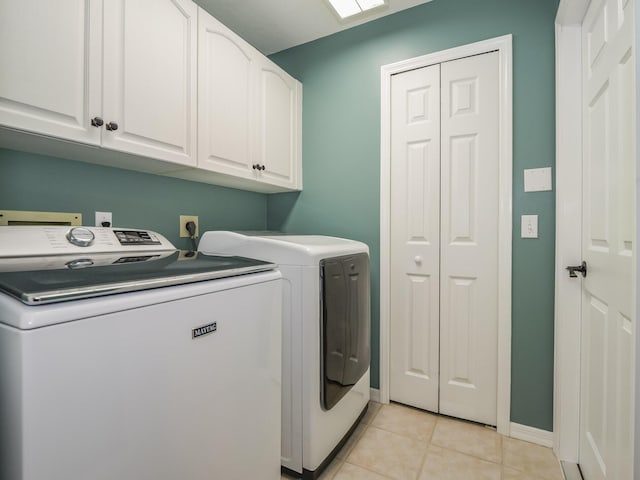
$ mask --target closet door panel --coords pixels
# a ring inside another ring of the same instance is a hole
[[[432,411],[438,411],[439,293],[440,139],[440,66],[436,65],[396,75],[392,79],[392,133],[391,144],[392,154],[391,189],[391,276],[390,307],[391,311],[390,340],[390,391],[392,400]]]
[[[440,413],[496,426],[497,379],[498,253],[498,161],[499,157],[498,116],[498,52],[494,52],[441,64],[442,99],[441,126],[441,238],[440,273],[441,277],[440,308]]]

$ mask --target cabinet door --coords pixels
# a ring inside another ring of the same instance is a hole
[[[102,0],[61,0],[53,2],[45,2],[37,0],[8,0],[0,2],[0,125],[86,143],[98,144],[100,140],[100,129],[91,126],[90,117],[99,115],[101,84],[101,38]]]
[[[301,111],[302,85],[266,58],[262,62],[259,71],[259,92],[258,143],[259,147],[257,161],[263,168],[259,175],[262,180],[273,184],[301,190]]]
[[[105,3],[104,18],[104,69],[103,108],[105,125],[102,141],[103,146],[112,149],[155,158],[185,165],[195,165],[196,133],[196,116],[197,6],[189,0],[110,0]],[[112,121],[117,125],[117,129],[106,128]]]
[[[256,134],[255,111],[256,59],[262,55],[225,26],[203,10],[199,8],[198,84],[198,167],[221,173],[248,178],[253,178],[252,163]]]

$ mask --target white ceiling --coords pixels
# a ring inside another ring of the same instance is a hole
[[[388,0],[389,5],[383,9],[377,10],[351,21],[339,21],[337,16],[330,9],[326,0],[195,0],[198,4],[263,53],[267,55],[323,37],[420,4],[426,3],[432,0]]]

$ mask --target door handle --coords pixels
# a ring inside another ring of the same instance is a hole
[[[585,261],[582,261],[581,265],[577,266],[569,266],[565,269],[569,271],[569,277],[573,278],[577,278],[577,273],[575,272],[580,272],[584,278],[585,277],[587,276],[587,265]]]
[[[422,262],[422,257],[420,256],[415,256],[414,258],[414,262],[417,264],[421,264]]]

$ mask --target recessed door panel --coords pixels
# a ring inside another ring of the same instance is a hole
[[[450,138],[450,147],[451,157],[449,165],[450,169],[450,183],[447,187],[450,198],[450,230],[449,243],[469,243],[474,241],[475,221],[477,217],[475,197],[476,197],[476,183],[475,179],[477,164],[477,151],[478,143],[476,135],[463,135]]]
[[[410,306],[409,324],[404,334],[403,342],[410,347],[405,350],[405,357],[403,363],[405,374],[422,377],[426,380],[436,375],[438,370],[437,357],[432,358],[428,346],[433,343],[433,335],[430,326],[438,320],[431,318],[432,309],[430,305],[431,291],[433,287],[433,279],[429,276],[407,275],[407,281],[406,290],[409,297],[407,301]]]
[[[609,118],[610,112],[610,86],[608,80],[599,90],[588,106],[587,115],[590,117],[588,121],[589,129],[588,141],[589,143],[587,153],[589,160],[584,173],[589,184],[590,197],[588,205],[590,218],[587,224],[590,248],[606,251],[609,247],[608,217],[609,203],[610,150],[608,146],[611,140],[610,127],[607,122],[597,121],[601,118]]]
[[[437,187],[431,178],[434,172],[438,170],[438,158],[433,152],[431,142],[408,143],[406,156],[407,160],[407,213],[408,217],[407,234],[407,241],[414,243],[419,242],[426,244],[433,242],[430,233],[434,231],[432,223],[436,219],[430,210],[429,199],[433,197],[433,189]]]
[[[473,339],[476,334],[473,313],[475,305],[474,278],[451,278],[449,308],[451,313],[450,320],[450,328],[453,334],[449,339],[450,343],[449,348],[453,356],[452,368],[446,373],[447,383],[473,387],[473,364],[478,360],[474,358]]]

